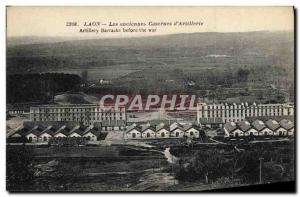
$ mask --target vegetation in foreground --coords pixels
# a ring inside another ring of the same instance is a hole
[[[234,150],[230,151],[222,149],[213,149],[205,150],[203,149],[186,152],[189,154],[181,154],[179,164],[175,169],[175,174],[180,183],[183,184],[199,182],[210,184],[212,188],[222,188],[243,185],[278,182],[288,181],[292,181],[295,179],[294,172],[294,148],[292,144],[281,146],[274,145],[272,148],[266,148],[263,146],[252,147],[251,149],[243,150],[239,152]]]

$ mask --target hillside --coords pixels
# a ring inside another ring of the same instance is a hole
[[[271,85],[286,90],[293,90],[294,76],[294,36],[292,32],[271,32],[264,31],[260,32],[232,33],[203,33],[181,34],[148,37],[82,40],[64,41],[60,38],[43,39],[39,38],[19,38],[12,41],[8,38],[7,59],[7,74],[58,72],[69,73],[81,75],[86,72],[85,78],[97,84],[101,79],[112,81],[111,87],[122,89],[128,92],[138,93],[144,90],[152,92],[183,92],[189,89],[202,95],[207,95],[201,90],[214,89],[219,86],[243,88],[247,86],[263,88]],[[244,71],[249,73],[243,77],[238,74]],[[190,82],[195,83],[194,87],[187,86]],[[49,43],[43,43],[48,39]]]
[[[205,33],[179,34],[163,36],[132,38],[107,39],[85,40],[79,40],[60,42],[54,42],[53,37],[49,43],[29,44],[25,44],[19,39],[20,45],[16,45],[16,40],[11,47],[8,43],[7,54],[7,73],[41,72],[66,70],[78,73],[80,69],[94,69],[107,67],[104,72],[108,69],[121,65],[121,70],[127,70],[130,72],[138,67],[144,67],[150,65],[162,65],[166,64],[172,66],[177,66],[181,67],[183,63],[187,68],[195,66],[199,67],[215,65],[216,66],[224,66],[235,63],[242,64],[275,64],[290,68],[293,64],[293,34],[288,32],[249,32],[247,33]],[[34,43],[34,38],[29,41]],[[227,62],[222,60],[227,58]],[[120,74],[126,73],[125,71]]]

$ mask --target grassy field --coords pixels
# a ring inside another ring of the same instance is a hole
[[[42,172],[40,176],[35,177],[32,181],[30,185],[23,189],[27,191],[123,191],[156,190],[160,188],[160,183],[163,183],[164,187],[174,183],[173,180],[170,184],[165,178],[169,176],[168,173],[161,174],[161,171],[169,165],[162,154],[145,151],[139,151],[136,147],[133,151],[130,147],[112,146],[107,147],[55,147],[33,148],[34,160],[34,166],[41,166],[46,165],[50,161],[57,161],[58,165],[52,166],[53,170]],[[148,184],[149,179],[153,180]],[[150,189],[148,185],[152,185]]]

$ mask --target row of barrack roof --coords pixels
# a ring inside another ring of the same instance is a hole
[[[283,119],[279,121],[273,120],[275,119],[270,119],[264,122],[261,120],[257,119],[251,123],[250,122],[246,120],[238,122],[229,122],[225,124],[224,125],[223,129],[225,137],[232,137],[253,136],[293,136],[294,134],[294,124],[291,120],[285,119]]]
[[[126,132],[125,133],[125,139],[143,139],[164,138],[182,138],[186,137],[193,138],[199,138],[201,130],[200,127],[194,124],[183,124],[176,122],[171,123],[171,124],[166,123],[162,123],[155,125],[149,123],[145,124],[134,124],[127,128]]]

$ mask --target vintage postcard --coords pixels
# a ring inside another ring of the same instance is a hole
[[[218,191],[228,188],[246,188],[268,184],[295,184],[295,114],[294,7],[184,7],[169,6],[159,7],[110,7],[8,6],[6,10],[7,19],[6,26],[7,39],[6,61],[6,189],[11,192],[129,192],[162,191],[166,192],[185,191]],[[270,193],[284,188],[275,186]]]

